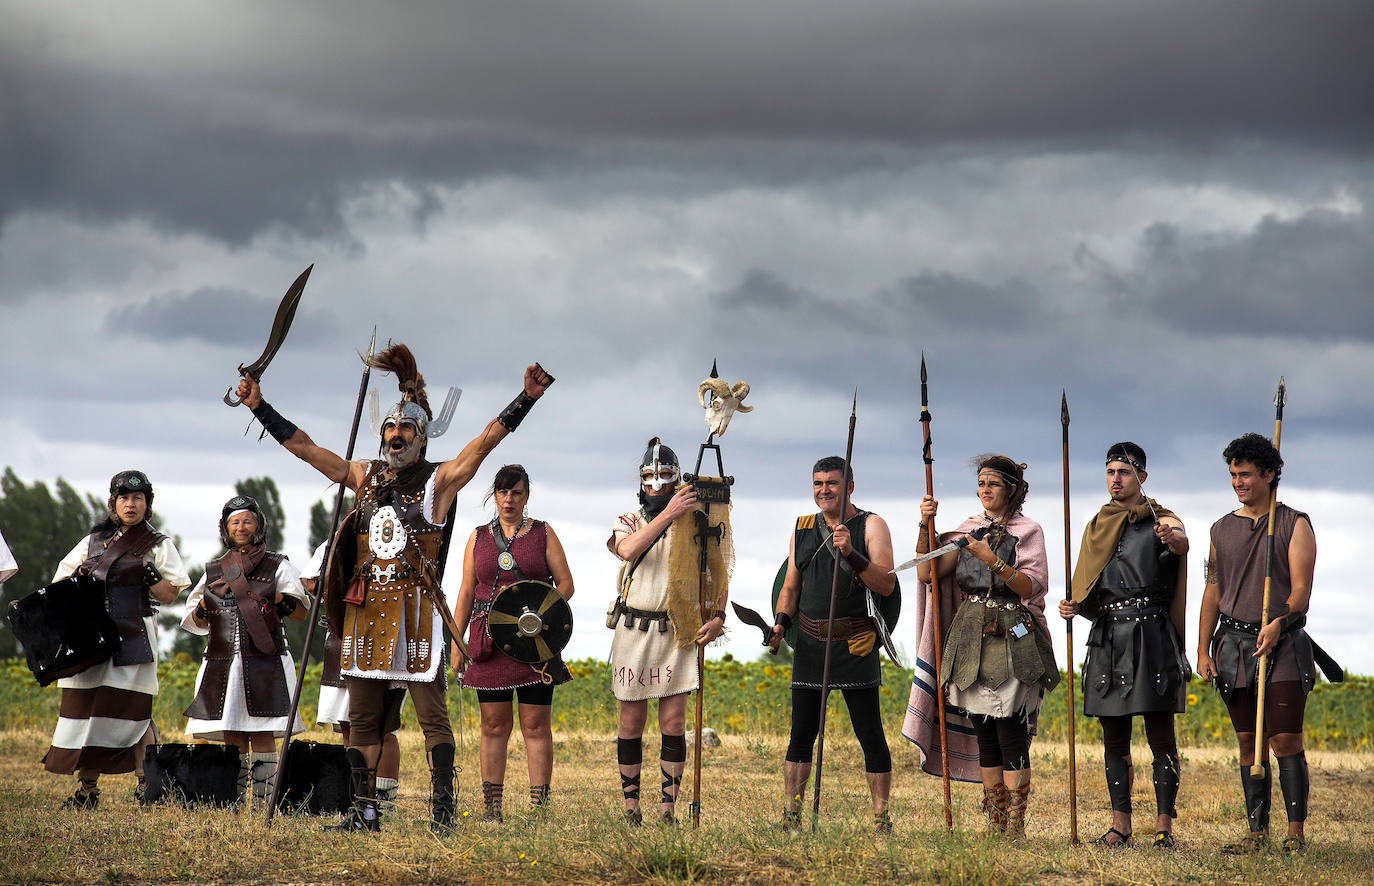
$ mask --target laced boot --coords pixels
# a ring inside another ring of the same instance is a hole
[[[1008,823],[1008,810],[1010,799],[1010,794],[1004,783],[1000,781],[992,785],[984,784],[983,789],[984,795],[983,799],[982,810],[988,817],[988,833],[996,835],[1006,834]]]
[[[1030,782],[1015,788],[1007,789],[1009,800],[1007,810],[1007,818],[1006,833],[1009,838],[1022,838],[1025,834],[1025,820],[1031,789]]]
[[[431,807],[432,819],[430,825],[431,831],[437,834],[451,833],[454,814],[454,760],[455,748],[453,744],[445,743],[434,747],[430,753],[431,771]]]
[[[379,815],[385,818],[394,814],[399,784],[397,779],[378,776],[375,780],[375,791]]]
[[[252,783],[251,773],[252,769],[250,758],[247,754],[240,754],[239,759],[239,769],[236,779],[236,799],[234,805],[235,811],[240,811],[247,807],[250,787]]]
[[[355,748],[348,748],[346,753],[351,769],[351,779],[354,798],[353,804],[339,823],[322,827],[324,831],[339,833],[375,833],[381,830],[375,795],[375,770],[367,766],[365,756]]]
[[[79,777],[77,788],[72,796],[63,801],[60,808],[65,809],[88,810],[95,810],[98,806],[100,791],[97,785],[97,779],[91,778]]]
[[[483,781],[482,786],[484,810],[479,821],[499,824],[503,822],[503,803],[504,783]]]
[[[547,811],[551,793],[551,787],[548,783],[539,785],[530,785],[529,790],[531,821],[540,817]]]

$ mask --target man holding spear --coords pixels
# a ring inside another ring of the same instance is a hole
[[[868,595],[890,596],[895,586],[890,530],[882,517],[855,507],[848,499],[854,487],[853,474],[842,457],[822,457],[813,467],[813,496],[820,513],[798,517],[790,541],[786,572],[778,600],[771,646],[776,648],[794,619],[799,627],[793,663],[791,732],[784,765],[786,798],[783,827],[797,827],[828,689],[841,689],[865,760],[865,771],[873,806],[875,827],[880,833],[892,830],[887,808],[891,785],[891,757],[883,728],[879,703],[881,628],[871,612]],[[824,673],[829,639],[829,670]],[[838,567],[838,588],[833,582]]]
[[[442,668],[443,622],[452,620],[439,586],[450,514],[457,493],[470,481],[487,455],[516,428],[554,379],[537,364],[527,367],[521,393],[451,460],[436,464],[425,459],[427,442],[446,430],[450,408],[436,421],[428,402],[424,380],[408,347],[398,344],[365,359],[371,367],[396,374],[402,396],[381,423],[381,459],[351,462],[320,446],[263,400],[258,380],[249,372],[242,377],[236,393],[275,440],[331,480],[356,492],[358,504],[349,535],[331,556],[324,581],[330,626],[341,638],[341,663],[349,693],[350,745],[348,752],[356,804],[341,827],[347,830],[379,831],[375,783],[391,684],[398,680],[409,689],[425,737],[432,778],[431,806],[435,827],[444,828],[452,821],[454,741],[446,706]]]
[[[1272,779],[1268,756],[1271,749],[1276,757],[1289,826],[1282,847],[1289,852],[1304,852],[1309,782],[1302,734],[1306,697],[1315,683],[1314,654],[1329,676],[1334,665],[1303,631],[1315,567],[1316,541],[1308,515],[1277,502],[1276,489],[1284,462],[1276,446],[1263,436],[1250,432],[1230,442],[1223,453],[1240,507],[1213,523],[1199,627],[1198,673],[1205,679],[1213,680],[1228,709],[1237,738],[1241,780],[1249,826],[1247,837],[1222,849],[1231,854],[1262,852],[1267,848]],[[1263,754],[1255,753],[1259,699],[1263,699]],[[1273,602],[1264,618],[1266,590]],[[1268,656],[1268,674],[1260,663]]]
[[[1145,451],[1132,441],[1112,444],[1104,459],[1109,500],[1085,527],[1069,598],[1059,603],[1059,615],[1068,620],[1079,614],[1092,619],[1083,674],[1084,715],[1099,718],[1103,733],[1105,774],[1112,811],[1112,826],[1093,843],[1112,848],[1132,843],[1132,784],[1135,776],[1130,753],[1133,716],[1141,715],[1153,757],[1152,772],[1157,815],[1153,847],[1166,850],[1175,847],[1172,829],[1180,777],[1174,715],[1183,712],[1190,669],[1183,654],[1186,606],[1186,556],[1190,543],[1176,514],[1146,496],[1141,488],[1147,477]]]

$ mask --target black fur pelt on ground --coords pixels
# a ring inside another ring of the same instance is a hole
[[[283,768],[284,783],[279,807],[284,811],[321,815],[339,814],[352,806],[353,798],[350,767],[346,759],[344,746],[296,739],[291,742]]]
[[[197,745],[174,744],[151,745],[146,749],[144,768],[147,786],[141,801],[145,806],[165,801],[222,806],[230,805],[238,799],[237,780],[240,769],[240,751],[232,745],[205,744]]]

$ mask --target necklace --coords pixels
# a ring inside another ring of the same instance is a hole
[[[509,549],[512,542],[521,535],[528,519],[523,518],[509,537],[505,534],[504,528],[501,524],[499,518],[493,518],[491,525],[492,532],[496,538],[499,551],[497,561],[501,570],[509,572],[514,570],[516,566],[516,561]]]

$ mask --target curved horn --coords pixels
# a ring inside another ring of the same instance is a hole
[[[746,413],[752,411],[753,406],[745,406],[741,403],[749,393],[751,387],[745,382],[741,381],[736,383],[731,389],[732,395],[740,402],[737,411]]]
[[[724,380],[716,378],[709,378],[702,381],[699,386],[698,393],[699,404],[705,409],[707,405],[704,395],[709,389],[716,397],[724,398],[730,396],[731,392],[729,386]]]

